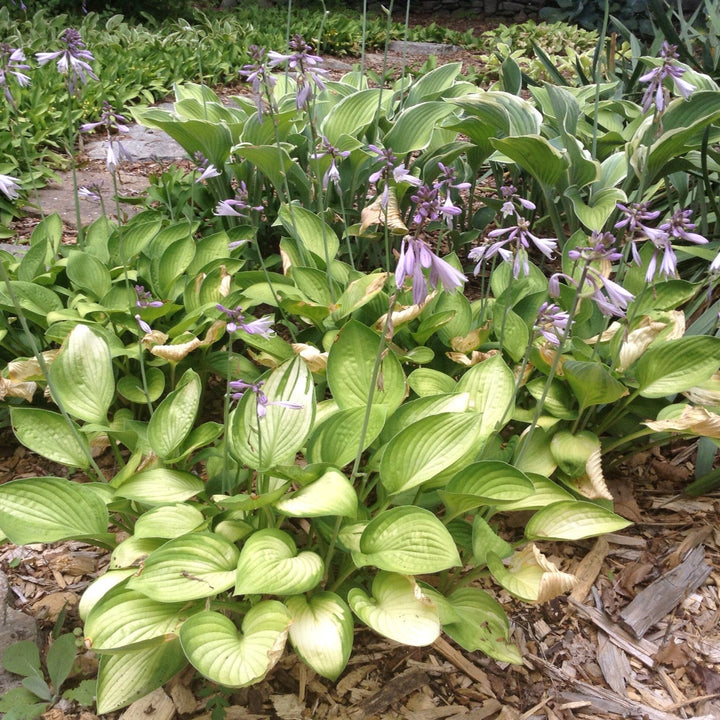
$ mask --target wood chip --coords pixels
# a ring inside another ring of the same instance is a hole
[[[682,563],[654,581],[638,594],[620,613],[624,625],[633,632],[638,639],[643,637],[649,628],[663,618],[677,606],[687,594],[694,591],[703,584],[711,572],[711,567],[704,562],[704,547],[700,546],[690,552]]]
[[[406,697],[415,691],[427,685],[430,677],[424,672],[415,668],[410,668],[386,682],[382,688],[371,696],[363,701],[361,707],[353,709],[355,716],[358,710],[364,718],[383,712],[390,706]]]
[[[626,683],[632,672],[627,656],[624,651],[615,644],[611,642],[608,635],[602,631],[598,631],[598,641],[597,660],[602,672],[603,676],[610,687],[621,696],[627,696]]]
[[[433,648],[454,665],[477,683],[481,692],[490,697],[496,697],[491,687],[489,679],[486,673],[482,671],[479,667],[467,659],[461,652],[456,649],[441,636],[433,644]]]
[[[482,703],[482,706],[474,708],[468,712],[452,716],[449,720],[484,720],[500,711],[502,707],[501,703],[496,699],[492,698]]]
[[[570,597],[579,602],[583,602],[586,598],[597,578],[602,568],[603,563],[609,552],[609,544],[605,538],[599,537],[595,543],[592,549],[582,560],[575,569],[573,574],[577,577],[577,582],[570,596]]]
[[[176,709],[170,697],[160,688],[131,704],[120,717],[120,720],[172,720],[176,714]]]

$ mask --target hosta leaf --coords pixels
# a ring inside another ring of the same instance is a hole
[[[146,558],[139,573],[128,582],[128,588],[137,590],[152,599],[161,602],[174,602],[191,600],[213,596],[233,586],[239,553],[235,545],[216,535],[197,533],[192,533],[169,541]]]
[[[568,491],[545,476],[530,472],[526,472],[526,476],[532,481],[534,487],[534,491],[524,498],[513,502],[503,504],[503,511],[533,510],[541,508],[554,503],[567,500],[573,500],[574,498]]]
[[[439,519],[430,511],[414,506],[399,506],[385,511],[376,516],[366,527],[361,537],[360,548],[363,565],[373,565],[385,571],[412,574],[422,574],[436,572],[460,565],[460,558],[453,538]]]
[[[184,653],[195,668],[208,679],[226,687],[243,687],[260,681],[278,661],[283,653],[291,620],[290,612],[279,601],[267,600],[254,605],[244,616],[240,633],[230,618],[217,612],[207,611],[198,614],[186,621],[180,631],[180,639]]]
[[[424,149],[430,142],[432,134],[438,123],[452,113],[454,109],[452,105],[441,101],[428,101],[406,108],[393,122],[391,129],[384,138],[385,146],[392,149],[398,156],[415,151]]]
[[[353,407],[365,407],[371,385],[375,360],[381,340],[379,335],[358,321],[350,320],[339,333],[330,349],[327,365],[327,380],[334,398],[341,409]],[[406,393],[404,374],[399,362],[393,353],[389,351],[382,361],[380,371],[383,379],[382,386],[374,388],[372,403],[388,405],[388,411],[392,413],[402,402]]]
[[[118,393],[128,400],[135,403],[142,404],[146,404],[148,399],[152,402],[156,401],[163,392],[165,385],[165,375],[158,367],[148,366],[146,369],[146,378],[149,399],[145,394],[141,378],[136,376],[128,375],[122,377],[118,380],[117,387]]]
[[[44,477],[20,479],[0,485],[0,529],[14,544],[47,543],[63,540],[102,536],[106,533],[108,525],[108,511],[102,499],[92,491],[84,490],[82,485],[60,478]]]
[[[658,398],[687,390],[711,377],[720,364],[720,338],[705,336],[689,336],[649,347],[635,365],[635,374],[639,384],[640,396],[651,398]]]
[[[193,427],[199,407],[202,390],[200,378],[192,369],[186,371],[180,380],[176,389],[168,395],[155,410],[148,424],[148,441],[156,454],[162,459],[168,459],[172,458]]]
[[[269,470],[274,465],[287,463],[304,444],[313,424],[315,411],[314,387],[311,373],[302,359],[298,356],[274,370],[261,388],[268,401],[264,415],[259,415],[256,394],[249,391],[245,393],[238,406],[231,415],[230,448],[237,460],[261,472]]]
[[[525,536],[529,539],[556,540],[576,540],[618,531],[633,523],[600,506],[589,502],[579,501],[563,501],[551,504],[539,510],[528,522],[526,526]]]
[[[539,135],[526,135],[521,137],[494,138],[490,140],[493,147],[508,157],[535,178],[541,185],[549,187],[560,187],[568,166],[568,159],[545,138]]]
[[[192,606],[187,603],[163,603],[152,600],[141,593],[123,586],[118,586],[106,593],[90,611],[84,629],[87,645],[96,652],[116,652],[161,644],[167,635],[176,634],[180,626],[194,611]]]
[[[421,419],[442,413],[462,413],[468,410],[469,400],[469,393],[452,393],[427,396],[405,403],[395,411],[385,424],[380,436],[381,442],[387,442],[399,432]]]
[[[356,518],[358,501],[356,492],[352,484],[341,472],[333,468],[329,468],[327,472],[316,480],[275,503],[275,508],[283,514],[294,517],[316,517],[333,515],[343,517]]]
[[[78,612],[81,619],[85,621],[90,611],[104,595],[117,585],[125,580],[136,572],[136,568],[125,568],[117,570],[109,570],[104,573],[91,582],[84,591],[78,606]]]
[[[372,121],[378,109],[379,89],[373,88],[356,92],[344,98],[333,107],[324,119],[321,126],[322,135],[327,138],[328,142],[336,147],[342,135],[347,134],[354,135]]]
[[[473,560],[477,566],[482,566],[486,564],[488,554],[492,553],[500,558],[504,558],[512,555],[513,549],[511,545],[496,534],[494,530],[484,518],[478,514],[473,518],[472,539]]]
[[[160,505],[185,501],[204,490],[204,484],[201,479],[191,473],[165,468],[155,468],[137,473],[124,482],[116,491],[118,496],[132,500],[152,505]]]
[[[628,389],[620,382],[614,378],[606,368],[597,362],[586,362],[567,360],[563,365],[563,373],[579,402],[581,410],[593,405],[606,404],[611,404],[628,394]]]
[[[339,247],[339,240],[333,228],[322,219],[312,212],[297,205],[282,205],[278,214],[278,218],[288,234],[300,243],[308,250],[327,262],[334,259]]]
[[[610,215],[615,211],[617,202],[623,202],[627,199],[625,193],[620,188],[608,187],[602,188],[594,192],[589,203],[585,202],[577,187],[573,186],[563,193],[571,200],[575,214],[582,224],[590,231],[601,231]]]
[[[160,506],[143,513],[138,519],[134,528],[134,537],[165,538],[174,538],[189,533],[198,528],[204,521],[204,516],[198,509],[190,505],[182,503],[177,503],[170,505]]]
[[[33,407],[13,407],[11,411],[11,419],[14,433],[19,441],[31,450],[51,460],[65,465],[85,469],[89,467],[90,450],[88,442],[80,433],[79,427],[58,413]]]
[[[354,624],[351,611],[347,604],[336,594],[324,591],[308,597],[302,596],[294,596],[287,599],[286,604],[292,617],[290,628],[290,642],[301,659],[320,675],[335,681],[345,668],[352,650]]]
[[[326,418],[315,428],[308,441],[307,450],[307,460],[312,463],[322,462],[341,467],[351,462],[359,453],[363,451],[376,439],[383,427],[387,413],[387,407],[374,405],[370,409],[368,423],[365,422],[366,407],[349,408],[335,412]]]
[[[497,506],[504,507],[506,503],[511,503],[525,498],[534,492],[533,484],[525,474],[509,464],[498,461],[479,461],[469,465],[454,476],[440,494],[450,516],[454,517],[482,505]]]
[[[423,397],[431,395],[450,394],[456,392],[456,382],[448,375],[439,371],[428,368],[417,368],[408,376],[408,383],[411,388],[418,396]]]
[[[122,708],[162,686],[188,664],[178,638],[170,636],[154,647],[140,649],[116,655],[105,655],[101,657],[98,671],[97,694],[97,713],[104,714]]]
[[[419,485],[436,476],[477,447],[477,437],[482,425],[482,418],[476,413],[440,413],[420,420],[398,433],[387,445],[380,464],[380,479],[388,493],[393,494]]]
[[[375,577],[372,587],[372,598],[359,588],[352,588],[348,594],[348,602],[354,613],[367,625],[381,635],[406,645],[415,646],[427,646],[438,638],[441,630],[438,610],[436,606],[422,591],[413,578],[403,575],[380,571]]]
[[[323,576],[324,566],[322,559],[315,552],[305,551],[298,553],[292,537],[283,531],[275,529],[264,529],[256,532],[247,539],[241,551],[237,566],[235,594],[269,594],[282,595],[303,593],[312,589],[319,583]]]

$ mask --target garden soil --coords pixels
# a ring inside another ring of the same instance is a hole
[[[491,582],[479,581],[505,606],[511,619],[512,637],[524,656],[521,667],[498,663],[477,652],[466,652],[444,637],[429,647],[411,648],[397,645],[366,630],[357,630],[353,655],[344,674],[334,684],[316,675],[289,652],[263,682],[225,696],[227,720],[374,720],[408,719],[415,720],[588,720],[625,717],[670,720],[678,718],[712,720],[720,717],[720,492],[694,499],[683,495],[683,489],[692,479],[696,443],[680,443],[665,449],[638,453],[606,471],[618,513],[634,523],[627,530],[601,538],[574,542],[541,543],[541,550],[564,571],[575,573],[581,581],[571,595],[538,605],[521,604]],[[0,547],[0,569],[8,576],[8,610],[35,619],[43,652],[58,616],[65,612],[65,629],[78,627],[77,606],[84,588],[108,566],[108,554],[80,542],[67,542],[53,546]],[[187,671],[159,690],[124,711],[103,716],[108,720],[211,720],[206,685]],[[67,474],[67,469],[31,454],[8,433],[0,437],[0,483],[23,477]],[[161,172],[171,160],[151,157],[121,171],[121,193],[142,192],[149,175]],[[95,715],[70,703],[61,704],[44,715],[47,720],[97,720]],[[112,186],[101,160],[84,157],[79,165],[80,184],[86,184],[85,173]],[[78,657],[75,680],[94,676],[98,659],[84,650]],[[521,537],[524,517],[498,515],[505,537]],[[68,192],[68,211],[64,217],[67,242],[74,242],[74,201]],[[440,61],[477,62],[472,53],[450,50]],[[38,219],[31,216],[17,224],[19,235],[27,238]],[[114,471],[113,458],[108,454],[97,459],[109,478]],[[379,73],[383,63],[382,55],[369,57],[366,65]],[[328,59],[340,75],[348,59]],[[404,56],[394,52],[389,59],[397,68]],[[59,196],[64,186],[49,190]]]

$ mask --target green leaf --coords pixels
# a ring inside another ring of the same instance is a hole
[[[204,484],[201,479],[191,473],[158,467],[135,474],[123,483],[117,490],[117,496],[152,505],[161,505],[185,501],[204,490]]]
[[[315,410],[314,387],[311,372],[300,356],[296,357],[273,370],[261,389],[269,402],[262,409],[266,412],[261,417],[256,394],[250,391],[246,392],[236,409],[231,413],[229,447],[234,457],[239,461],[261,472],[265,472],[275,465],[287,463],[303,445],[313,425]]]
[[[196,507],[183,503],[159,506],[143,513],[138,519],[134,528],[134,537],[161,538],[171,539],[191,532],[204,523],[204,516]]]
[[[504,507],[506,503],[514,503],[527,497],[534,492],[534,485],[525,474],[511,465],[498,461],[479,461],[469,465],[456,474],[450,481],[444,490],[440,491],[441,499],[446,506],[449,514],[453,518],[482,505]]]
[[[387,421],[380,436],[381,442],[386,443],[399,432],[421,419],[442,413],[463,413],[468,410],[469,400],[469,393],[451,393],[445,394],[431,395],[407,402],[400,406]]]
[[[380,90],[376,88],[357,91],[344,98],[334,105],[324,119],[321,125],[321,135],[328,139],[329,143],[337,147],[342,135],[346,134],[355,136],[372,122],[378,109],[379,94]]]
[[[560,188],[568,166],[567,158],[559,151],[545,138],[539,135],[527,135],[520,137],[497,138],[489,140],[493,147],[508,157],[531,175],[543,186]]]
[[[394,119],[391,129],[386,135],[383,141],[384,146],[392,149],[395,154],[399,156],[426,148],[429,144],[434,130],[438,124],[454,111],[453,105],[440,101],[427,101],[406,108]]]
[[[168,459],[172,458],[193,427],[199,407],[202,390],[201,379],[195,371],[188,369],[178,383],[177,388],[166,397],[155,410],[148,424],[148,441],[156,454],[162,459]]]
[[[456,384],[452,377],[439,371],[429,368],[417,368],[408,376],[408,383],[410,387],[418,396],[422,397],[432,395],[451,394],[456,392]]]
[[[150,598],[159,602],[185,601],[214,596],[233,586],[239,553],[235,546],[223,538],[214,534],[193,533],[171,540],[153,552],[144,560],[141,572],[128,582],[127,587],[138,591]]]
[[[108,513],[105,503],[98,495],[79,484],[59,478],[46,477],[21,479],[0,485],[0,528],[15,545],[22,545],[41,542],[48,543],[62,540],[104,536],[108,526]]]
[[[37,676],[42,678],[39,649],[36,643],[30,640],[26,640],[13,643],[4,648],[2,659],[2,667],[9,672],[27,677]]]
[[[68,257],[66,271],[68,277],[74,286],[85,291],[96,300],[100,301],[111,289],[111,276],[107,266],[93,256],[80,250],[73,250]]]
[[[339,240],[333,228],[322,219],[310,211],[297,205],[285,205],[281,206],[278,214],[278,218],[288,234],[300,243],[308,250],[327,262],[335,258],[339,248]]]
[[[372,586],[372,598],[359,588],[352,588],[348,594],[348,603],[360,620],[381,635],[405,645],[416,646],[424,646],[432,644],[439,636],[441,630],[438,611],[434,603],[425,595],[412,577],[380,571],[375,577]]]
[[[359,559],[363,565],[372,565],[386,571],[410,574],[422,574],[436,572],[460,565],[460,558],[453,538],[439,519],[430,511],[414,506],[399,506],[380,513],[367,526],[361,535],[360,546],[361,558],[356,559],[356,565]]]
[[[334,398],[341,409],[366,406],[371,386],[374,365],[380,347],[381,339],[374,331],[358,321],[350,320],[342,329],[335,339],[329,353],[327,365],[327,380]],[[382,379],[382,385],[374,389],[372,403],[388,405],[388,412],[392,413],[402,402],[406,393],[404,372],[393,352],[388,352],[381,361],[380,372]]]
[[[107,422],[107,412],[115,397],[115,387],[110,349],[105,341],[85,325],[79,323],[72,330],[59,354],[50,367],[50,375],[54,383],[57,400],[69,414],[84,421],[102,424]]]
[[[436,100],[441,93],[452,86],[461,69],[461,63],[456,62],[441,65],[418,79],[412,83],[405,102],[406,106],[410,106],[424,100]]]
[[[286,599],[286,605],[292,617],[289,633],[291,643],[300,658],[318,674],[335,682],[345,668],[352,650],[354,624],[350,608],[339,596],[330,592],[324,591],[308,597],[302,596],[294,596]]]
[[[574,499],[573,495],[563,488],[546,477],[532,472],[526,472],[526,476],[530,479],[534,487],[534,492],[522,499],[509,503],[503,504],[503,511],[533,510],[538,509],[557,502]]]
[[[90,611],[105,594],[114,587],[135,573],[137,569],[133,567],[119,570],[108,570],[90,583],[83,593],[78,606],[78,613],[81,619],[85,621]]]
[[[237,688],[261,681],[282,656],[291,622],[290,613],[282,603],[272,600],[264,600],[252,607],[243,618],[241,633],[229,618],[217,612],[208,611],[199,613],[185,623],[180,632],[180,640],[185,654],[195,668],[208,679],[223,686]]]
[[[46,658],[46,665],[49,677],[55,691],[57,694],[72,670],[77,652],[76,639],[74,633],[66,633],[57,638],[52,644],[49,649]]]
[[[324,568],[323,560],[315,552],[305,551],[299,553],[291,536],[286,532],[275,529],[264,529],[256,532],[247,539],[241,551],[237,567],[235,594],[263,594],[286,595],[302,593],[313,589],[322,579]]]
[[[431,479],[474,450],[477,446],[477,440],[482,424],[482,419],[477,413],[441,413],[418,421],[396,435],[387,445],[380,464],[380,479],[387,492],[391,495],[417,486]]]
[[[628,394],[628,390],[622,383],[615,379],[605,367],[598,362],[590,362],[567,360],[563,363],[563,373],[579,402],[581,411],[593,405],[611,404]]]
[[[611,214],[615,211],[617,203],[626,201],[626,195],[621,189],[612,187],[602,188],[592,193],[591,202],[585,202],[577,187],[573,186],[565,191],[564,195],[571,201],[575,215],[589,231],[601,231]]]
[[[159,231],[162,225],[162,220],[159,214],[152,211],[146,211],[135,216],[122,228],[122,232],[116,231],[110,239],[108,245],[112,259],[118,263],[129,262],[147,246]]]
[[[323,475],[316,480],[276,502],[275,507],[280,513],[293,517],[310,517],[335,516],[355,518],[357,514],[358,500],[355,489],[348,479],[339,471],[330,467]]]
[[[161,643],[154,647],[144,648],[115,655],[104,655],[100,659],[97,688],[97,713],[102,714],[112,712],[128,705],[158,688],[168,681],[188,664],[184,655],[178,638],[171,636],[162,639]]]
[[[478,514],[473,518],[472,539],[473,560],[477,566],[484,566],[487,561],[488,554],[491,553],[501,558],[509,557],[513,552],[513,546],[498,536],[494,530],[484,518]]]
[[[370,409],[367,425],[365,425],[366,407],[349,408],[332,413],[315,428],[308,441],[306,456],[310,463],[322,462],[339,467],[343,467],[350,462],[376,439],[383,427],[387,413],[387,407],[374,405]]]
[[[528,521],[525,531],[525,537],[529,539],[556,540],[575,540],[615,532],[627,527],[632,523],[601,506],[589,502],[577,501],[563,501],[548,505],[541,509]]]
[[[63,303],[56,293],[49,289],[35,283],[16,280],[10,281],[10,286],[21,308],[30,320],[37,323],[43,327],[47,327],[48,323],[47,318],[51,313],[61,311],[63,307]],[[17,312],[7,289],[7,287],[3,282],[0,286],[0,308],[13,314]]]
[[[149,398],[145,395],[142,383],[142,379],[139,377],[128,375],[121,377],[117,383],[117,392],[123,397],[131,402],[139,404],[146,404],[148,399],[152,402],[156,401],[161,395],[165,386],[165,375],[158,367],[148,366],[146,369],[146,379]]]
[[[658,398],[684,391],[708,379],[717,369],[720,362],[720,338],[705,336],[691,336],[668,341],[648,348],[637,362],[635,372],[639,385],[640,396],[651,398]]]
[[[188,616],[192,614],[194,608],[187,603],[168,603],[155,601],[136,591],[123,586],[117,586],[105,594],[90,611],[84,627],[86,645],[94,651],[102,653],[125,652],[130,650],[159,645],[170,635],[177,634],[179,628]]]
[[[470,368],[458,381],[455,391],[470,393],[469,408],[479,414],[481,418],[479,433],[483,440],[499,429],[512,414],[514,406],[515,379],[511,369],[506,365],[501,355],[498,354]]]
[[[48,709],[48,703],[45,702],[37,703],[38,697],[25,687],[17,687],[9,690],[0,697],[0,711],[2,711],[4,720],[34,720],[42,715]]]

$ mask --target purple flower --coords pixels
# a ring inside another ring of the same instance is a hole
[[[134,289],[137,296],[136,305],[139,308],[148,308],[146,307],[158,308],[163,306],[163,302],[158,300],[153,300],[150,292],[145,290],[144,286],[135,284]]]
[[[622,253],[616,250],[614,246],[617,241],[615,237],[609,232],[602,233],[597,231],[593,231],[589,240],[588,246],[582,247],[577,247],[568,251],[568,257],[574,261],[582,260],[589,262],[604,260],[612,262],[622,259]]]
[[[696,225],[691,222],[692,210],[687,209],[685,210],[678,210],[672,215],[670,219],[659,226],[660,230],[665,232],[672,238],[677,240],[681,239],[696,244],[705,244],[709,242],[704,236],[689,231],[696,229]]]
[[[108,135],[115,132],[128,133],[130,128],[124,123],[128,122],[126,117],[115,112],[111,104],[104,100],[103,105],[103,111],[98,121],[93,123],[87,123],[80,126],[80,132],[92,132],[99,128],[103,128]]]
[[[143,320],[139,314],[137,314],[134,316],[141,330],[147,335],[152,333],[152,329],[148,323]]]
[[[471,183],[467,182],[455,182],[456,176],[456,172],[453,167],[445,166],[442,162],[438,162],[441,173],[435,184],[440,188],[453,188],[459,190],[469,189],[471,187]]]
[[[234,393],[230,396],[234,400],[238,400],[242,398],[245,392],[249,390],[255,394],[257,405],[256,411],[258,418],[262,418],[266,416],[268,406],[278,406],[287,407],[293,409],[301,409],[303,405],[284,401],[274,401],[270,402],[262,390],[263,380],[258,381],[255,383],[250,383],[240,380],[228,382],[229,388]]]
[[[340,186],[340,173],[337,164],[338,158],[342,160],[346,158],[350,155],[350,151],[342,151],[332,146],[324,136],[319,147],[318,151],[310,155],[310,159],[317,160],[327,156],[331,156],[331,163],[328,169],[324,174],[322,184],[323,190],[327,190],[328,185],[331,181],[338,189]]]
[[[413,303],[419,305],[426,299],[428,290],[428,282],[425,277],[423,269],[429,269],[429,284],[434,290],[440,282],[446,291],[453,292],[467,281],[465,275],[430,250],[425,241],[419,238],[408,235],[403,239],[395,275],[397,289],[403,288],[406,277],[412,277]]]
[[[540,238],[529,232],[530,222],[522,217],[516,216],[516,225],[496,229],[488,233],[488,238],[494,239],[506,236],[501,240],[473,248],[469,253],[469,258],[477,262],[474,274],[477,275],[483,262],[498,254],[507,262],[514,259],[513,274],[515,278],[519,277],[521,269],[525,275],[529,275],[528,250],[533,246],[545,255],[548,259],[552,259],[553,253],[557,246],[556,238]],[[513,250],[506,248],[509,244],[514,246]]]
[[[86,49],[79,32],[73,28],[67,28],[61,36],[61,41],[66,45],[66,49],[54,52],[36,53],[38,63],[42,66],[53,60],[57,59],[57,68],[59,73],[68,75],[69,90],[71,94],[76,90],[79,81],[83,84],[87,83],[88,78],[98,79],[89,64],[94,58],[91,52]]]
[[[634,295],[606,277],[593,267],[587,266],[586,282],[592,290],[589,296],[596,303],[602,314],[609,316],[613,315],[621,317],[625,315],[628,304],[634,299]],[[563,273],[556,273],[549,278],[549,293],[551,297],[558,297],[560,293],[560,279],[563,279],[578,289],[578,283],[573,277]],[[584,288],[579,290],[584,293]]]
[[[0,44],[0,84],[3,88],[5,96],[11,106],[16,107],[14,98],[9,88],[9,82],[10,76],[14,77],[17,82],[21,87],[27,87],[30,83],[30,78],[21,71],[29,69],[29,65],[25,64],[25,56],[22,49],[14,49],[7,44]]]
[[[570,318],[569,314],[553,303],[544,302],[539,309],[537,322],[535,327],[546,339],[550,343],[559,347],[561,339],[565,335]]]
[[[254,63],[247,64],[238,72],[251,84],[253,97],[256,103],[258,111],[258,122],[262,122],[263,113],[275,108],[274,100],[270,92],[276,83],[276,79],[267,72],[267,54],[265,48],[253,44],[249,46],[248,51]]]
[[[289,69],[293,71],[298,88],[296,99],[296,106],[298,110],[307,107],[312,96],[314,88],[321,91],[326,89],[323,77],[328,71],[318,67],[323,61],[321,57],[311,54],[312,47],[307,44],[301,36],[296,34],[289,42],[289,47],[293,52],[289,54],[283,54],[271,51],[266,55],[269,59],[268,67],[273,68],[286,64]]]
[[[99,184],[96,183],[90,186],[80,186],[78,189],[78,197],[80,197],[90,201],[97,202],[101,201],[101,196],[99,192]]]
[[[17,199],[19,197],[20,183],[20,179],[11,176],[0,174],[0,190],[8,199],[13,200]]]
[[[665,109],[670,99],[668,90],[664,86],[664,80],[669,77],[682,97],[687,100],[696,87],[681,78],[686,69],[675,63],[678,58],[677,47],[664,41],[661,52],[662,63],[639,78],[639,81],[650,83],[643,96],[641,104],[644,112],[648,111],[654,102],[657,112],[662,113]]]
[[[237,188],[235,198],[220,201],[214,210],[214,215],[221,216],[247,217],[249,211],[254,210],[259,212],[263,210],[263,206],[251,206],[248,202],[248,191],[245,183],[242,180],[238,189]]]
[[[259,335],[265,338],[273,337],[274,333],[272,329],[273,319],[269,314],[261,318],[247,322],[240,306],[234,309],[229,308],[217,303],[216,308],[225,314],[228,318],[226,328],[229,333],[233,333],[240,328],[249,334],[254,335]]]

